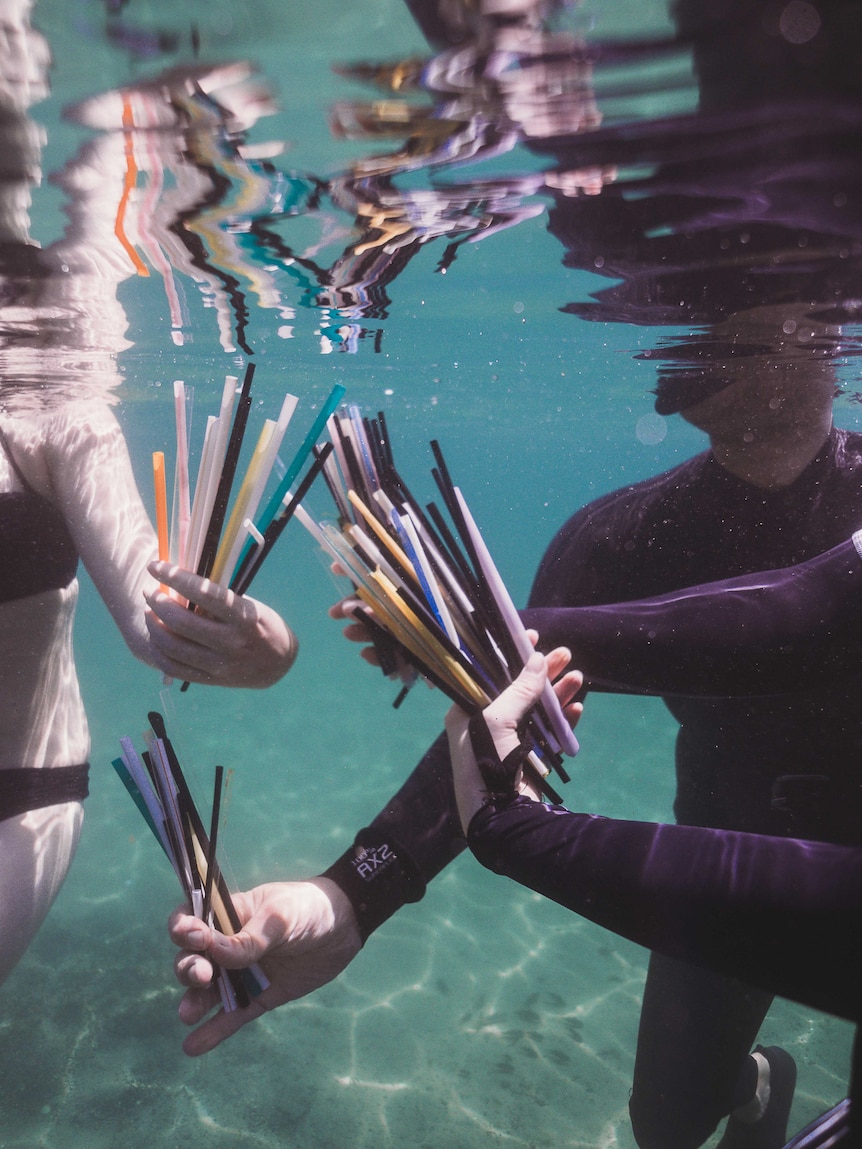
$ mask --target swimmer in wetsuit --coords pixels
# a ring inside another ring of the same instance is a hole
[[[456,787],[448,776],[452,806],[469,825],[468,842],[482,862],[637,942],[669,956],[856,1021],[861,1017],[858,914],[862,900],[862,849],[702,828],[622,822],[545,807],[526,797],[465,810],[458,795],[456,753]],[[808,675],[828,686],[842,681],[857,651],[862,621],[862,537],[858,534],[831,551],[796,567],[704,585],[643,601],[595,607],[526,611],[527,621],[547,623],[554,643],[568,639],[584,644],[592,676],[603,683],[641,691],[647,682],[668,689],[730,690],[736,673],[743,693],[755,687],[765,669],[790,692]],[[173,939],[231,968],[265,957],[273,984],[260,1000],[238,1015],[216,1015],[193,1036],[191,1052],[203,1052],[261,1013],[309,992],[341,971],[371,931],[399,903],[420,897],[425,883],[412,858],[389,833],[371,828],[360,836],[368,849],[397,859],[366,882],[345,867],[310,882],[272,883],[237,896],[245,930],[225,939],[181,912],[173,916]],[[177,958],[177,973],[186,985],[205,986],[212,969],[200,953],[185,952]],[[401,793],[401,827],[411,807],[415,825],[429,810],[416,774]],[[214,990],[195,988],[187,994],[180,1014],[193,1023],[214,1003]],[[842,1104],[828,1120],[845,1128],[848,1111]],[[496,750],[502,759],[514,747],[501,740]],[[757,1073],[751,1087],[755,1098],[764,1082]],[[430,820],[426,840],[440,835]],[[427,770],[424,794],[434,796]],[[737,639],[728,637],[729,618]]]
[[[565,703],[579,684],[580,675],[560,676],[570,653],[559,647],[546,657],[535,654],[516,682],[473,720],[457,707],[451,708],[446,722],[459,816],[471,850],[487,869],[503,874],[624,937],[683,962],[716,971],[859,1024],[862,1019],[860,912],[862,908],[862,848],[675,825],[659,825],[602,818],[543,804],[518,775],[520,719],[539,697],[547,675],[557,679],[555,689]],[[859,1145],[860,1137],[851,1107],[844,1103],[826,1117],[831,1141],[821,1126],[792,1143]],[[857,555],[836,553],[831,560],[842,578],[852,567],[854,579],[862,568]],[[770,1105],[766,1079],[754,1084],[754,1097],[768,1121]],[[852,1089],[858,1088],[862,1059],[857,1037]]]

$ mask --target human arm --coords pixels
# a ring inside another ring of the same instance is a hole
[[[407,781],[325,874],[307,881],[267,884],[232,897],[245,929],[234,938],[222,938],[184,908],[175,912],[170,921],[170,935],[181,951],[175,962],[175,974],[187,990],[179,1009],[184,1024],[197,1027],[183,1045],[191,1056],[206,1052],[266,1011],[322,987],[346,967],[373,931],[404,905],[422,898],[427,883],[465,848],[452,790],[452,772],[443,735],[431,747]],[[240,967],[259,960],[274,986],[243,1012],[207,1016],[219,1003],[217,991],[210,984],[213,962]]]
[[[798,566],[709,583],[638,601],[576,607],[531,605],[522,615],[525,624],[538,630],[544,647],[566,644],[574,651],[591,689],[634,693],[732,696],[794,692],[803,681],[836,681],[858,672],[860,638],[862,634],[862,562],[859,535]]]
[[[488,798],[464,718],[454,709],[446,725],[457,733],[452,755],[457,795],[467,792],[468,844],[480,862],[614,932],[648,948],[731,975],[819,1009],[858,1020],[862,1011],[858,971],[862,948],[858,927],[862,898],[862,849],[687,826],[663,825],[607,819],[543,804],[519,793],[514,783],[506,796]],[[518,720],[538,696],[538,682],[527,667],[517,683],[494,700],[498,721],[488,724],[500,758],[513,747]]]
[[[697,827],[620,821],[546,806],[518,797],[503,809],[482,808],[471,822],[468,843],[480,862],[614,932],[652,950],[707,967],[827,1012],[859,1020],[862,1010],[858,973],[860,957],[859,915],[862,904],[862,849]]]
[[[81,558],[134,656],[182,680],[230,686],[262,687],[272,684],[285,674],[295,658],[297,645],[291,631],[275,611],[251,598],[237,596],[195,575],[164,564],[151,565],[157,553],[156,537],[135,482],[125,438],[111,410],[100,403],[72,404],[52,420],[41,455],[45,462],[44,473],[35,477],[61,509]],[[159,590],[160,580],[197,604],[199,611],[188,611]]]
[[[638,600],[592,605],[546,605],[541,582],[521,616],[525,625],[539,632],[543,650],[563,645],[573,650],[590,690],[658,695],[745,696],[795,692],[801,681],[838,682],[858,672],[862,624],[862,539],[856,535],[830,550],[795,566],[701,584]],[[352,642],[369,643],[371,635],[351,614],[362,603],[350,597],[330,609],[332,617],[352,620],[343,632]],[[377,665],[375,648],[368,646],[361,652],[366,661]]]

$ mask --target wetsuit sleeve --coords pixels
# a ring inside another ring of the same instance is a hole
[[[603,606],[530,608],[522,617],[539,631],[542,647],[571,646],[576,664],[586,671],[590,688],[657,694],[749,695],[799,690],[815,674],[820,682],[858,670],[862,608],[862,562],[852,540],[800,566],[699,586],[641,601]],[[428,751],[404,785],[327,874],[344,889],[356,909],[364,938],[408,901],[419,900],[427,883],[459,853],[464,844],[455,808],[451,767],[445,738],[440,738]],[[398,861],[387,868],[363,866],[364,851],[381,850]],[[367,877],[356,883],[358,866]]]
[[[862,560],[852,539],[795,567],[705,584],[638,601],[586,607],[533,607],[522,613],[525,623],[539,631],[541,648],[569,645],[576,665],[584,671],[590,688],[634,693],[736,696],[793,692],[810,685],[812,678],[828,683],[859,672],[862,625]]]
[[[370,825],[357,834],[353,845],[325,872],[325,876],[336,882],[351,902],[363,940],[406,903],[421,900],[427,884],[466,847],[456,807],[452,769],[445,735],[441,735],[431,746],[400,790],[389,800]]]
[[[518,797],[500,808],[482,807],[469,826],[468,843],[480,862],[639,945],[727,974],[818,1009],[858,1021],[862,1012],[862,984],[859,977],[862,944],[859,917],[862,906],[862,849],[694,827],[621,821],[574,813]]]

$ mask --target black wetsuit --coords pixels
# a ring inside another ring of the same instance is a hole
[[[30,596],[67,587],[77,575],[78,553],[60,511],[30,486],[17,464],[4,434],[0,429],[0,445],[24,490],[0,492],[0,605]],[[37,809],[66,802],[83,800],[88,794],[88,764],[78,764],[48,769],[10,768],[0,769],[0,821]],[[14,652],[5,652],[3,657],[12,657]]]
[[[559,532],[542,561],[530,599],[532,609],[574,607],[633,600],[701,582],[801,563],[845,541],[862,523],[862,435],[835,430],[813,462],[789,487],[766,493],[731,476],[707,452],[662,475],[604,497],[577,513]],[[858,756],[862,732],[858,703],[860,684],[847,649],[825,659],[836,673],[794,683],[786,661],[774,695],[768,682],[769,658],[756,697],[744,679],[738,685],[743,697],[722,697],[733,685],[733,671],[752,657],[741,631],[737,658],[731,645],[721,656],[691,660],[686,681],[692,697],[676,692],[683,683],[663,680],[673,661],[654,659],[654,680],[640,680],[632,666],[600,667],[595,689],[637,689],[662,695],[681,726],[677,747],[677,819],[683,823],[857,845],[862,839],[862,794]],[[731,1108],[738,1074],[770,1002],[771,994],[671,959],[653,956],[645,997],[631,1114],[643,1145],[699,1145]],[[434,744],[405,785],[357,840],[362,845],[385,840],[402,856],[404,879],[381,888],[378,904],[361,924],[366,934],[404,902],[420,897],[425,884],[464,846],[454,809],[448,754],[443,739]],[[580,656],[576,625],[568,640],[589,676],[591,659]],[[343,862],[330,872],[347,888]],[[668,1028],[671,1017],[683,1019],[677,1028]]]
[[[685,962],[716,968],[809,1006],[857,1022],[862,1021],[862,929],[862,848],[690,827],[608,819],[515,797],[511,801],[482,807],[473,818],[468,833],[469,846],[485,867],[511,878],[608,929],[639,944],[671,954]]]
[[[798,563],[841,541],[859,526],[862,515],[862,436],[835,430],[816,459],[791,485],[775,492],[762,492],[728,474],[708,453],[645,483],[601,499],[572,518],[546,553],[533,589],[532,604],[552,606],[617,601],[660,593],[676,586]],[[792,695],[724,697],[664,696],[669,709],[680,724],[676,750],[677,789],[674,810],[678,823],[852,844],[862,841],[862,772],[859,765],[862,724],[858,715],[859,675],[849,673],[843,682],[802,681]],[[631,1102],[632,1126],[641,1149],[679,1149],[701,1145],[733,1106],[738,1076],[772,997],[723,976],[654,953],[645,989]]]

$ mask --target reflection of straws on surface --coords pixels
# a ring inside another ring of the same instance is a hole
[[[115,235],[128,255],[138,276],[149,277],[149,270],[125,232],[125,216],[129,201],[137,182],[138,170],[135,158],[134,137],[133,138],[134,119],[130,100],[125,93],[123,97],[122,118],[126,167],[123,183],[123,191],[118,205],[115,223]]]
[[[451,527],[434,503],[423,514],[395,468],[383,413],[375,420],[364,419],[356,406],[330,420],[331,449],[323,473],[338,512],[339,524],[317,523],[299,506],[296,516],[345,571],[365,609],[356,615],[370,630],[384,669],[392,667],[391,646],[396,644],[405,660],[430,682],[470,713],[481,709],[518,675],[533,647],[460,490],[453,484],[438,443],[431,443],[437,465],[432,472],[451,520]],[[552,765],[566,781],[560,755],[577,753],[577,743],[550,684],[527,720],[527,737],[534,750],[529,759],[547,795],[556,797],[543,779]]]

